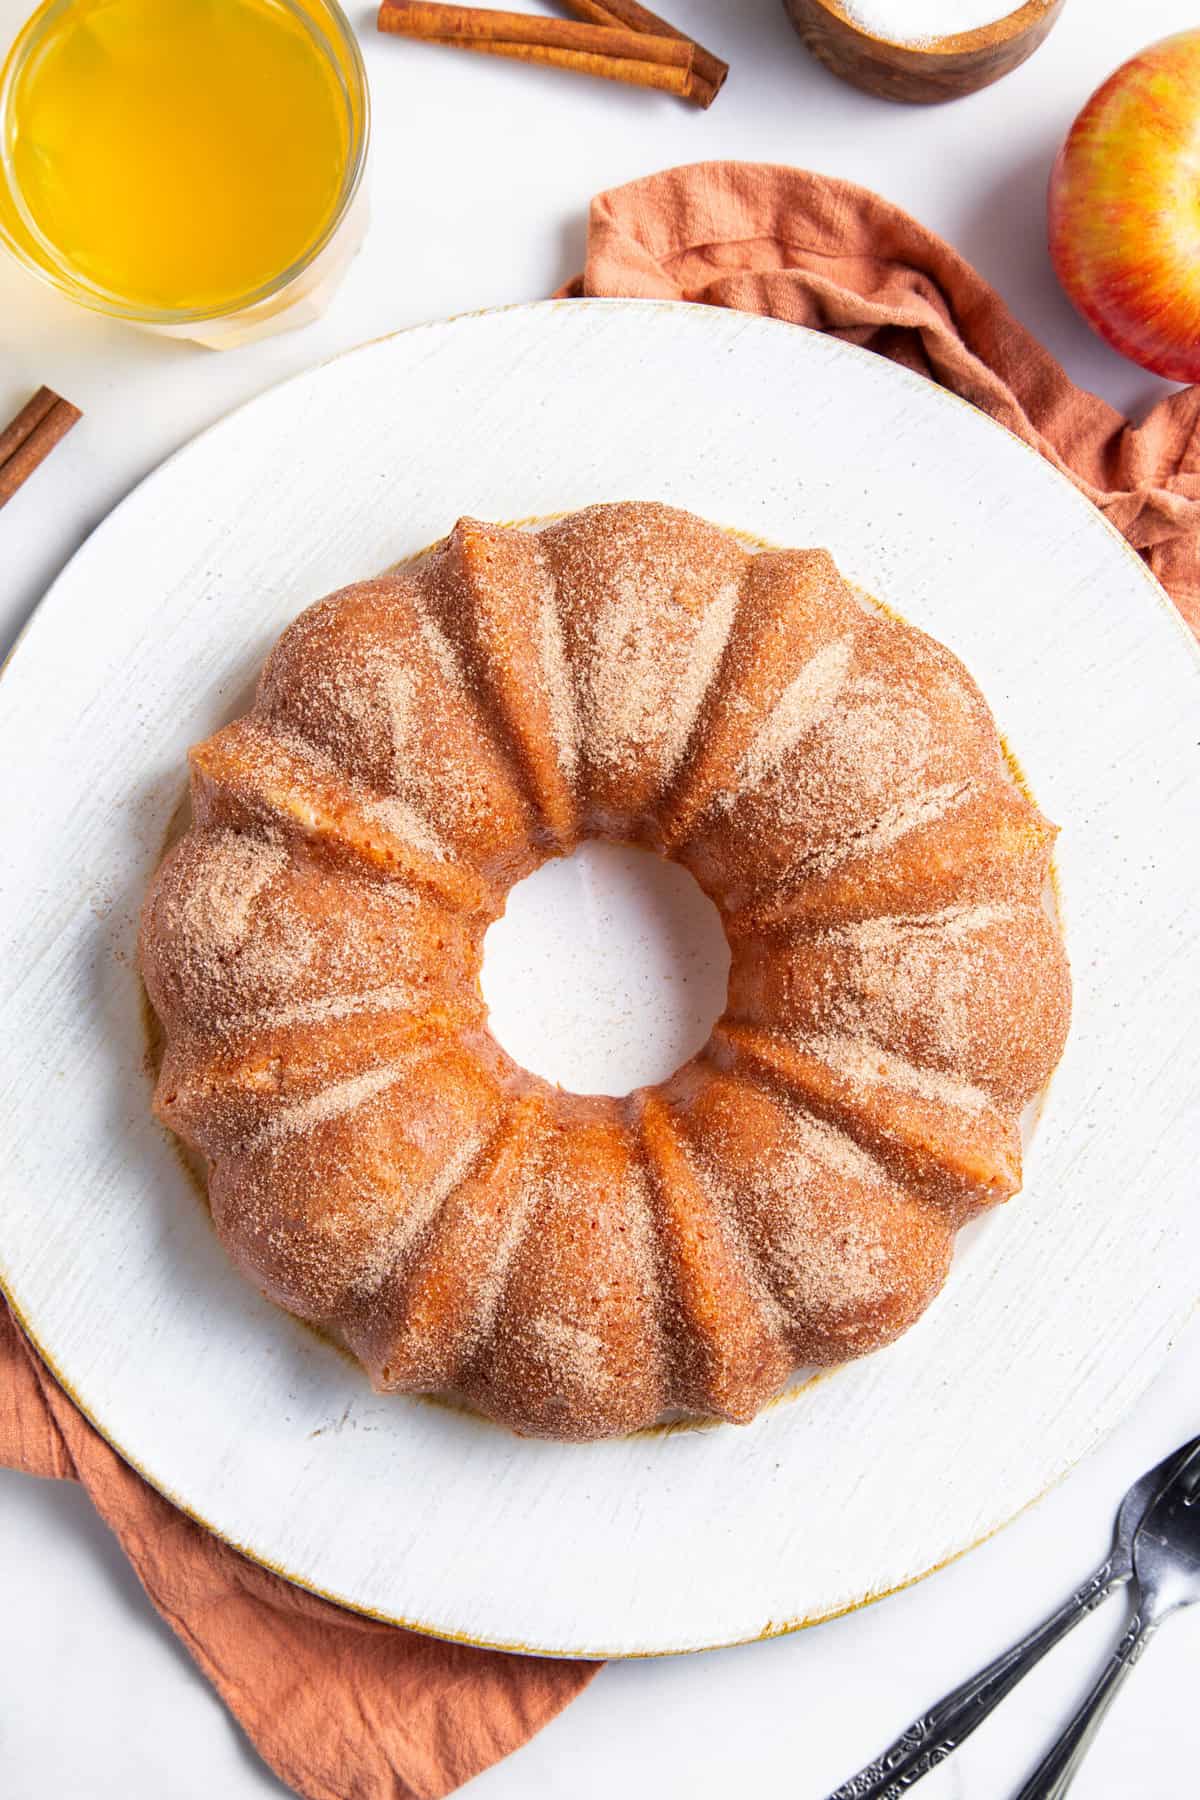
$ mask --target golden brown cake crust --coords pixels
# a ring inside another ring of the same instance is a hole
[[[160,1117],[207,1160],[213,1219],[237,1264],[275,1301],[341,1338],[381,1389],[452,1394],[521,1432],[576,1440],[628,1432],[679,1412],[748,1421],[798,1367],[870,1353],[913,1324],[944,1282],[957,1225],[1020,1187],[1020,1113],[1058,1063],[1071,1011],[1067,958],[1044,900],[1054,831],[1011,777],[984,697],[948,649],[863,602],[823,550],[752,553],[718,527],[661,504],[596,506],[533,533],[466,520],[422,563],[331,596],[301,614],[270,655],[252,712],[191,752],[193,826],[160,868],[142,915],[142,969],[167,1044],[155,1101]],[[719,908],[733,950],[728,1005],[706,1048],[668,1082],[618,1100],[567,1095],[519,1069],[490,1038],[478,983],[484,933],[516,879],[593,834],[656,848],[688,867]]]

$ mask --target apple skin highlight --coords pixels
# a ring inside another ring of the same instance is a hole
[[[1049,240],[1054,266],[1065,291],[1090,325],[1119,352],[1159,375],[1181,382],[1200,381],[1200,28],[1163,39],[1122,66],[1093,95],[1075,121],[1052,170],[1049,192]]]

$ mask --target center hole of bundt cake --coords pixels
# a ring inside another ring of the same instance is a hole
[[[505,1050],[528,1070],[575,1093],[617,1095],[664,1080],[703,1045],[726,1002],[730,954],[717,911],[688,872],[651,852],[592,840],[567,857],[548,862],[511,890],[504,915],[491,926],[485,939],[482,984],[493,1033]]]

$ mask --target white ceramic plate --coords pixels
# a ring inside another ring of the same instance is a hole
[[[93,535],[42,604],[0,688],[0,1276],[29,1332],[93,1421],[158,1488],[249,1554],[348,1604],[447,1636],[566,1654],[624,1655],[703,1647],[792,1628],[893,1588],[970,1546],[1042,1491],[1107,1430],[1155,1371],[1196,1294],[1200,950],[1197,943],[1200,658],[1165,596],[1101,516],[1044,462],[968,406],[873,356],[783,324],[713,310],[615,302],[536,305],[430,326],[367,347],[269,393],[203,436],[144,483]],[[899,1345],[818,1383],[745,1428],[678,1431],[582,1448],[523,1441],[452,1409],[372,1395],[354,1368],[260,1299],[231,1271],[164,1135],[151,1122],[133,944],[137,909],[179,794],[185,749],[235,710],[266,647],[302,604],[437,539],[461,512],[512,519],[618,497],[662,498],[786,544],[829,544],[847,574],[953,646],[979,678],[1044,807],[1063,827],[1059,868],[1077,991],[1073,1034],[1030,1160],[1026,1189],[955,1269],[943,1299]]]

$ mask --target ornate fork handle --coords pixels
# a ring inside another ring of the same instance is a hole
[[[900,1800],[907,1790],[955,1750],[980,1724],[1049,1650],[1129,1577],[1127,1569],[1116,1570],[1111,1556],[1087,1583],[1045,1621],[922,1715],[875,1761],[837,1789],[828,1800]]]
[[[1157,1628],[1157,1622],[1143,1610],[1134,1616],[1120,1644],[1085,1701],[1034,1773],[1021,1789],[1016,1800],[1063,1800],[1111,1704]]]

